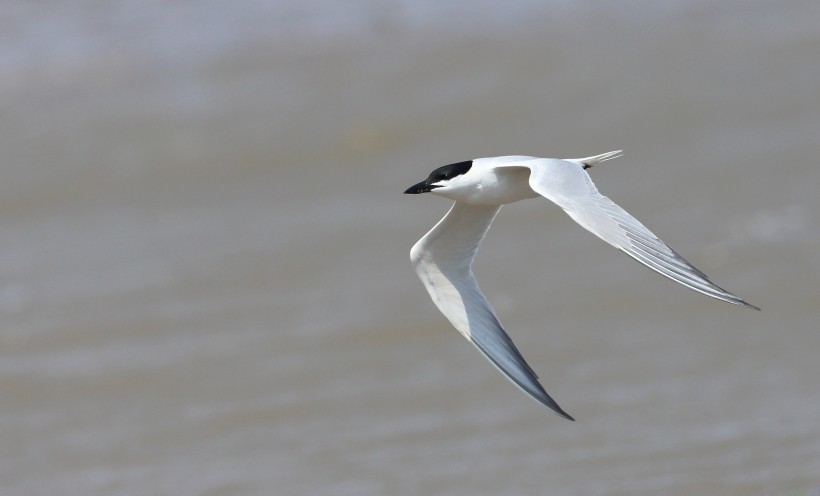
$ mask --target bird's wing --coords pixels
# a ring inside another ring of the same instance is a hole
[[[456,202],[438,224],[415,244],[411,251],[411,259],[415,269],[435,304],[460,333],[477,347],[507,378],[522,390],[563,417],[572,420],[545,391],[534,372],[526,362],[501,325],[494,311],[480,290],[471,269],[472,262],[479,245],[501,206],[472,205]]]
[[[531,170],[529,184],[534,191],[557,204],[580,225],[611,245],[621,250],[642,264],[675,281],[693,290],[714,298],[758,310],[759,308],[712,283],[706,275],[689,263],[636,219],[608,198],[600,194],[580,162],[576,160],[543,159],[524,163]]]

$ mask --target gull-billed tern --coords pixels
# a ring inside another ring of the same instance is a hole
[[[717,299],[758,310],[755,306],[716,285],[662,241],[641,223],[607,197],[600,194],[585,169],[622,155],[620,150],[580,159],[559,159],[513,156],[483,158],[446,165],[436,169],[424,180],[406,189],[405,194],[431,193],[456,201],[448,213],[412,247],[410,254],[413,266],[437,307],[458,331],[472,343],[516,386],[564,418],[574,420],[549,396],[500,323],[494,311],[478,287],[471,266],[478,247],[502,205],[541,196],[557,204],[581,226],[649,268],[693,290]]]

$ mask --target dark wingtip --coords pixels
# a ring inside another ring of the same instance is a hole
[[[548,394],[542,389],[538,395],[532,394],[533,398],[543,405],[547,407],[554,413],[566,419],[571,421],[575,421],[575,419],[563,410],[552,397]]]
[[[547,406],[555,413],[560,416],[566,419],[571,421],[575,421],[575,419],[558,406],[554,401],[552,405],[545,405]]]
[[[755,305],[749,303],[737,296],[730,293],[728,293],[731,297],[731,299],[725,299],[725,301],[747,308],[752,309],[757,311],[761,311],[761,308]]]
[[[558,412],[560,416],[570,421],[575,421],[575,419],[571,416],[565,412],[561,411],[562,412]]]
[[[747,308],[753,309],[757,311],[761,311],[761,308],[746,302],[741,300],[741,305]]]

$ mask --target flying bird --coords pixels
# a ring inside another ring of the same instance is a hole
[[[654,271],[693,290],[714,298],[756,310],[760,309],[711,282],[707,276],[689,263],[636,219],[608,198],[600,194],[585,169],[622,155],[620,150],[581,159],[561,159],[514,156],[482,158],[446,165],[433,170],[426,179],[408,188],[406,194],[432,193],[455,201],[448,213],[412,247],[410,254],[412,264],[436,306],[459,332],[515,385],[536,400],[566,419],[573,420],[547,393],[502,326],[495,312],[479,288],[471,267],[476,252],[497,213],[504,204],[541,196],[555,203],[584,228]]]

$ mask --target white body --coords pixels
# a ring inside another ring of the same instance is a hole
[[[435,304],[459,332],[474,344],[511,381],[532,397],[566,418],[571,419],[543,389],[536,375],[523,358],[504,330],[491,306],[481,292],[471,270],[471,264],[480,243],[503,204],[542,196],[554,202],[583,227],[653,270],[691,289],[727,302],[758,309],[712,283],[706,276],[681,257],[638,221],[598,191],[585,169],[603,161],[620,156],[620,150],[584,159],[551,159],[520,156],[484,158],[458,164],[462,167],[439,173],[450,177],[439,180],[437,172],[450,166],[438,169],[425,181],[409,189],[407,193],[431,192],[456,202],[442,220],[411,248],[411,262]]]

